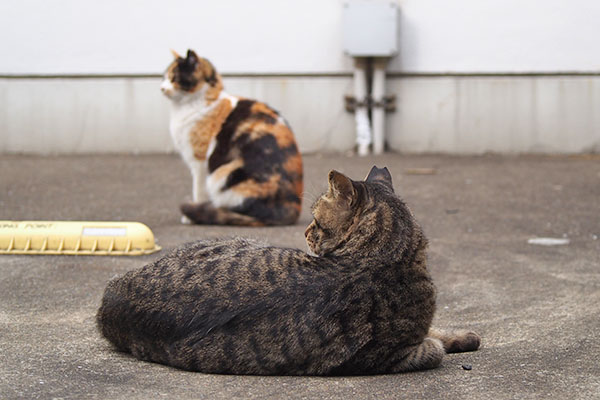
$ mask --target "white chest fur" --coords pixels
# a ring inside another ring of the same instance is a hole
[[[199,92],[171,102],[170,132],[175,148],[180,154],[190,169],[193,179],[193,198],[194,202],[200,202],[205,201],[209,198],[214,201],[212,194],[220,192],[211,187],[207,189],[207,185],[215,186],[215,182],[207,179],[207,161],[215,147],[216,142],[214,138],[209,142],[208,149],[205,160],[199,160],[194,155],[194,150],[190,141],[190,133],[203,118],[207,116],[220,101],[226,99],[230,101],[233,109],[237,104],[238,98],[230,95],[222,91],[217,100],[207,104],[204,98],[204,93]]]
[[[200,162],[194,158],[193,149],[190,142],[190,132],[195,126],[211,109],[210,105],[206,105],[205,101],[201,98],[195,98],[185,101],[173,102],[171,107],[170,126],[170,133],[176,150],[180,153],[182,157],[189,166],[194,162]]]
[[[198,93],[178,101],[173,101],[171,106],[170,127],[170,133],[175,147],[189,166],[191,162],[201,162],[194,158],[193,150],[190,143],[190,133],[197,123],[212,111],[221,100],[225,99],[230,100],[233,109],[238,102],[238,98],[230,95],[222,91],[217,100],[207,104],[203,97],[203,93]],[[207,159],[210,155],[210,153],[214,148],[214,146],[209,146],[209,150],[207,154]]]

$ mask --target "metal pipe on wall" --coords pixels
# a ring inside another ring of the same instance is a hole
[[[383,58],[379,58],[374,60],[373,67],[372,96],[372,106],[373,146],[373,154],[381,154],[384,152],[385,140],[385,71],[387,59]]]
[[[366,71],[367,63],[365,59],[355,58],[354,77],[354,97],[356,100],[355,119],[356,127],[356,133],[357,151],[360,156],[365,156],[369,154],[369,148],[372,138],[371,128],[368,113],[367,90],[367,75]]]

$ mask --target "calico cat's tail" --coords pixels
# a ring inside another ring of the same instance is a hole
[[[180,205],[181,212],[195,224],[218,225],[256,226],[263,226],[266,224],[253,217],[246,215],[224,208],[216,208],[207,202],[198,204],[192,203],[187,203]]]
[[[275,204],[271,204],[263,199],[252,199],[252,201],[245,202],[243,206],[234,210],[225,208],[215,207],[209,202],[201,203],[184,203],[180,208],[182,213],[192,222],[196,224],[219,225],[256,226],[290,225],[295,223],[298,218],[300,211],[299,205],[295,203]]]

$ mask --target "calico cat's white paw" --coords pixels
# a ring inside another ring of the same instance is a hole
[[[191,225],[192,223],[192,222],[187,216],[183,215],[181,218],[181,223],[187,225]]]

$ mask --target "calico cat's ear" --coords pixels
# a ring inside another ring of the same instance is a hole
[[[392,182],[392,178],[390,173],[387,167],[379,168],[374,165],[365,180],[367,182],[377,182],[382,183],[389,188],[392,192],[394,191]]]
[[[188,48],[186,59],[186,63],[191,66],[195,66],[198,62],[199,60],[199,58],[193,50],[189,49]]]
[[[331,170],[328,175],[329,188],[329,192],[334,198],[346,200],[350,203],[355,195],[355,190],[351,180],[343,174],[335,170]]]
[[[215,68],[209,60],[201,57],[200,61],[200,65],[204,78],[206,82],[213,86],[217,83],[216,69]]]
[[[175,59],[183,58],[175,51],[176,50],[171,49],[170,48],[171,53]]]

